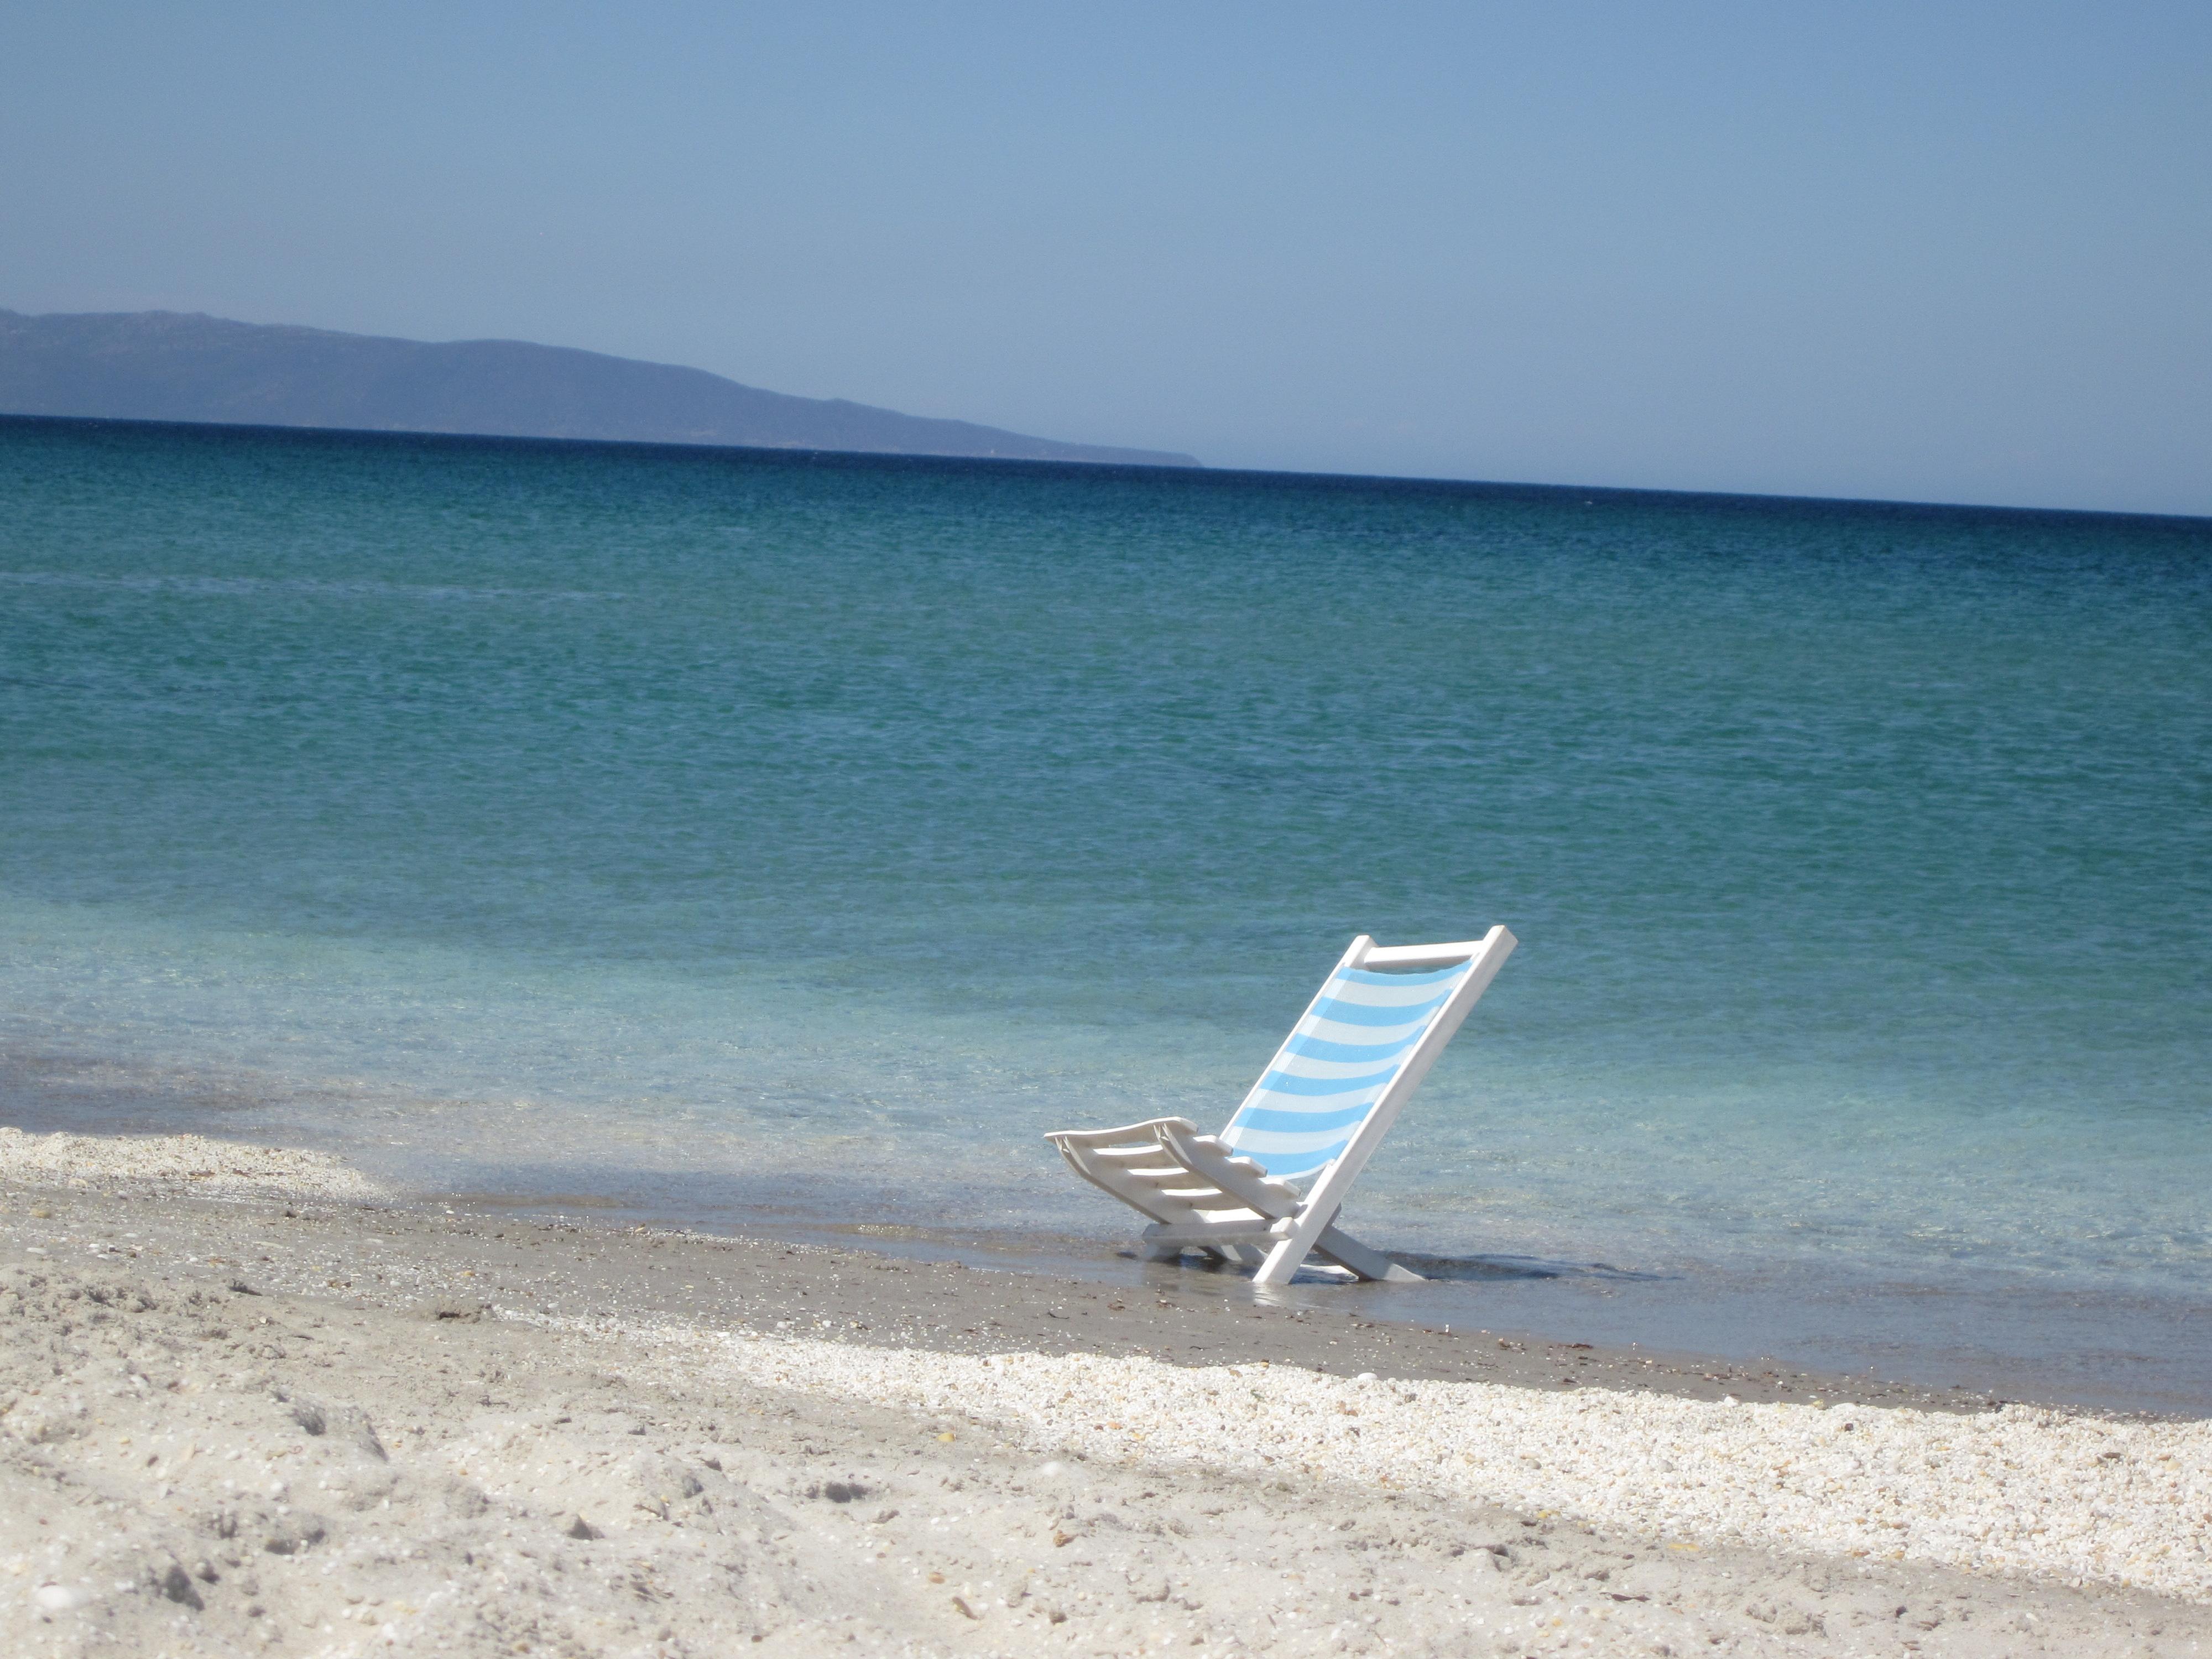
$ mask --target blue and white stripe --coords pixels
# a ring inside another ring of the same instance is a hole
[[[1340,1155],[1381,1097],[1414,1054],[1473,964],[1467,962],[1444,969],[1419,973],[1384,973],[1355,969],[1340,971],[1325,986],[1221,1136],[1240,1155],[1252,1158],[1279,1179],[1301,1178],[1316,1173]]]

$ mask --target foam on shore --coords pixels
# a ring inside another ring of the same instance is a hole
[[[191,1134],[98,1138],[58,1132],[41,1136],[0,1127],[0,1181],[96,1184],[118,1181],[179,1184],[204,1194],[312,1198],[336,1201],[373,1201],[391,1196],[381,1186],[334,1157],[321,1152],[231,1143]]]
[[[1748,1405],[1588,1389],[1557,1394],[1490,1383],[1346,1380],[1285,1366],[1181,1367],[1139,1357],[968,1355],[586,1320],[548,1322],[617,1340],[639,1355],[623,1367],[694,1384],[714,1376],[975,1417],[1021,1434],[1036,1445],[1118,1462],[1198,1465],[1430,1493],[1559,1514],[1611,1529],[1681,1540],[2095,1580],[2212,1603],[2212,1423],[2124,1423],[2021,1406],[1972,1416],[1851,1405]]]

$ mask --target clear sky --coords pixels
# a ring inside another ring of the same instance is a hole
[[[163,307],[424,338],[520,337],[701,367],[763,387],[976,420],[1066,440],[1181,448],[1226,465],[2212,514],[2212,3],[1449,4],[641,4],[127,5],[92,2],[0,12],[0,306],[31,312]]]

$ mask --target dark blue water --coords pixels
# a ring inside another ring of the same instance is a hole
[[[1376,1243],[1433,1254],[1600,1261],[1687,1285],[1898,1285],[1995,1298],[2028,1325],[2057,1305],[2152,1310],[2137,1347],[2189,1350],[2212,1255],[2212,1028],[2204,978],[2212,934],[2212,525],[2203,521],[1279,477],[0,421],[0,1042],[21,1117],[109,1105],[329,1145],[430,1189],[613,1188],[665,1211],[783,1199],[819,1213],[1109,1234],[1121,1222],[1060,1168],[1039,1133],[1172,1112],[1222,1120],[1348,937],[1462,938],[1504,921],[1525,942],[1365,1177],[1352,1213]]]

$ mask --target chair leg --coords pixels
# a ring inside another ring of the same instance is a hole
[[[1424,1282],[1422,1277],[1332,1226],[1324,1229],[1312,1248],[1314,1253],[1340,1264],[1364,1280],[1398,1283]]]
[[[1171,1262],[1180,1260],[1185,1247],[1180,1244],[1152,1243],[1139,1239],[1139,1252],[1141,1260],[1150,1262]]]
[[[1295,1232],[1273,1244],[1254,1277],[1255,1285],[1276,1285],[1289,1283],[1310,1249],[1310,1241]]]
[[[1419,1282],[1421,1277],[1338,1231],[1333,1224],[1318,1224],[1320,1217],[1304,1221],[1272,1247],[1254,1279],[1257,1285],[1280,1285],[1289,1283],[1309,1253],[1318,1254],[1369,1281]]]

